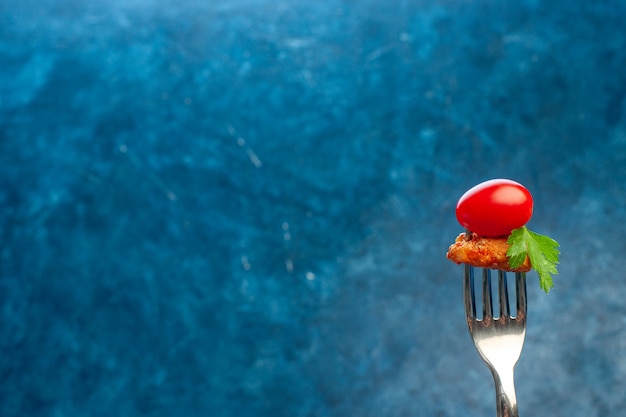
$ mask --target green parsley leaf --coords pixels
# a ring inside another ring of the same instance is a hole
[[[539,275],[541,287],[547,294],[553,286],[552,275],[558,274],[557,267],[560,251],[556,248],[560,245],[551,238],[531,231],[524,226],[520,228],[513,230],[508,238],[507,242],[510,246],[507,252],[511,268],[517,268],[522,264],[528,255],[532,266]]]

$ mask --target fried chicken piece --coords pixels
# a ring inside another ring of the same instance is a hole
[[[481,237],[474,233],[468,237],[465,233],[461,233],[456,239],[454,244],[449,247],[446,257],[457,264],[463,263],[482,268],[497,269],[512,272],[528,272],[531,268],[531,264],[528,256],[518,268],[512,269],[509,264],[509,260],[506,254],[509,247],[506,237],[496,238]]]

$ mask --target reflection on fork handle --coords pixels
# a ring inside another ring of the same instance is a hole
[[[494,372],[493,375],[496,388],[496,397],[497,417],[519,417],[516,397],[514,383],[513,368],[508,372],[500,371],[500,375]]]

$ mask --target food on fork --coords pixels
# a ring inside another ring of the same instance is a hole
[[[524,226],[531,218],[533,211],[533,200],[529,191],[522,185],[514,181],[503,179],[496,179],[483,182],[473,187],[462,195],[457,204],[456,211],[456,216],[461,226],[481,236],[490,237],[508,236],[512,230]]]
[[[512,272],[526,272],[530,271],[531,267],[530,259],[526,256],[523,262],[516,268],[511,267],[507,253],[510,247],[507,243],[507,237],[482,237],[475,233],[470,233],[464,232],[457,237],[454,244],[450,245],[447,255],[448,259],[458,264],[469,264],[476,267],[502,270]]]
[[[459,235],[446,254],[447,258],[458,264],[465,263],[476,267],[519,272],[526,272],[533,268],[538,272],[542,289],[547,293],[553,286],[552,275],[556,275],[559,254],[557,242],[549,237],[530,231],[526,226],[533,213],[533,200],[531,194],[523,185],[509,179],[493,179],[476,185],[461,196],[456,207],[457,220],[467,231]]]

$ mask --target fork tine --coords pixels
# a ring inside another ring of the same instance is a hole
[[[499,299],[500,317],[503,318],[509,317],[510,313],[510,309],[508,296],[508,292],[507,277],[506,272],[502,270],[498,270],[498,277]]]
[[[492,300],[491,283],[491,269],[483,269],[483,319],[492,318],[493,316]]]
[[[517,318],[526,318],[527,306],[526,301],[527,297],[525,273],[521,272],[516,272],[515,275],[516,279],[517,305]]]
[[[465,263],[463,273],[463,288],[464,294],[465,312],[467,320],[476,318],[475,298],[474,285],[474,272],[473,268],[469,265]]]

